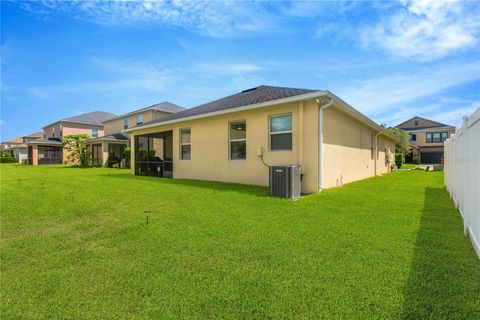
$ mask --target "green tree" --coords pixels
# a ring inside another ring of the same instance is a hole
[[[410,154],[412,149],[409,139],[408,133],[407,132],[397,128],[396,128],[391,127],[387,129],[396,137],[395,152],[396,154],[400,153],[406,156]]]
[[[87,146],[86,148],[87,141],[90,137],[86,134],[74,134],[70,135],[63,136],[62,142],[66,153],[66,165],[80,166],[84,167],[88,165]]]

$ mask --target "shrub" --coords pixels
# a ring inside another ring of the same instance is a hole
[[[395,154],[395,162],[397,166],[397,168],[401,168],[402,165],[405,161],[404,154],[402,153],[397,153],[399,154]]]
[[[17,161],[15,157],[7,156],[3,156],[1,157],[0,158],[0,163],[16,163]]]
[[[129,170],[130,168],[130,163],[132,159],[132,148],[128,147],[126,147],[123,149],[123,153],[125,156],[125,165]]]

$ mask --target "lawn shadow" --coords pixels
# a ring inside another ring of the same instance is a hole
[[[231,191],[262,197],[268,197],[268,190],[266,187],[251,185],[247,185],[213,181],[192,180],[186,179],[178,179],[144,176],[136,176],[132,175],[128,172],[119,174],[117,173],[110,175],[101,173],[100,176],[130,180],[140,179],[165,184],[169,184],[196,188],[209,189],[213,192]]]
[[[480,274],[480,267],[476,258],[463,237],[463,227],[457,216],[451,216],[456,214],[451,205],[448,196],[443,188],[426,188],[424,206],[419,229],[417,233],[413,258],[405,290],[405,299],[402,312],[402,319],[478,319],[480,308],[475,306],[479,301],[472,301],[472,297],[480,296],[480,286],[477,278]]]

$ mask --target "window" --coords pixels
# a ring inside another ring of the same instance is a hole
[[[143,116],[144,115],[140,114],[136,116],[136,124],[138,125],[143,123]]]
[[[47,131],[43,130],[43,137],[45,140],[46,136],[46,132]]]
[[[448,133],[446,132],[442,132],[441,135],[441,140],[442,142],[448,139]]]
[[[409,141],[416,141],[416,134],[409,134]]]
[[[63,135],[63,127],[61,124],[59,127],[59,135],[61,139]]]
[[[128,118],[125,118],[123,121],[123,128],[126,129],[128,128]]]
[[[98,138],[98,128],[92,128],[92,138]]]
[[[270,151],[285,151],[292,150],[292,114],[286,114],[288,115],[272,116],[269,119]]]
[[[417,120],[415,120],[414,123],[415,126],[418,126],[419,125],[419,121]]]
[[[236,122],[231,122],[229,125],[229,144],[230,160],[242,160],[246,159],[246,121],[238,121]]]
[[[444,142],[448,137],[448,132],[435,132],[431,133],[426,133],[426,141],[427,143],[434,142]]]
[[[426,133],[426,141],[427,143],[432,142],[432,133]]]
[[[190,128],[186,128],[188,129],[180,129],[180,156],[181,160],[190,160],[191,158],[191,132]]]
[[[55,138],[55,127],[52,127],[52,138]]]

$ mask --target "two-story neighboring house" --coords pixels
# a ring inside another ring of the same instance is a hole
[[[104,135],[104,130],[103,121],[117,116],[115,114],[107,112],[96,111],[68,118],[62,119],[43,127],[43,138],[28,142],[28,163],[33,165],[50,164],[59,164],[66,163],[67,159],[67,155],[62,146],[62,138],[67,135],[76,134],[86,134],[93,138],[99,137]]]
[[[406,161],[411,163],[434,164],[438,164],[442,161],[444,153],[444,141],[449,138],[450,135],[455,133],[455,127],[427,119],[416,116],[396,126],[398,128],[408,132],[410,141],[412,146],[412,154],[407,157]]]
[[[28,143],[34,140],[42,138],[43,136],[42,132],[38,132],[27,135],[15,138],[1,143],[0,148],[2,152],[6,151],[10,152],[11,156],[15,157],[19,163],[27,163],[28,157],[28,148],[27,143]]]
[[[119,164],[124,157],[124,148],[130,145],[130,139],[129,134],[121,132],[126,129],[181,111],[186,109],[175,104],[168,102],[162,102],[157,104],[130,112],[122,115],[110,118],[103,122],[104,130],[104,134],[92,139],[88,140],[88,149],[91,155],[93,162],[106,167],[110,167],[114,164]]]

